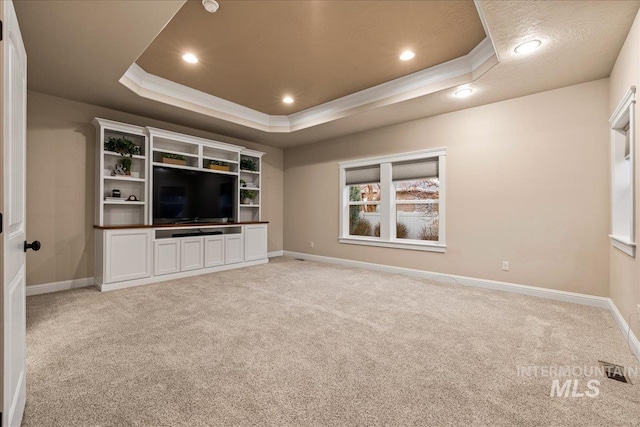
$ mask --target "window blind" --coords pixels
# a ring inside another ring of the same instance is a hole
[[[410,162],[400,163],[392,163],[392,180],[395,181],[430,178],[437,178],[439,170],[438,166],[439,162],[437,158],[431,158],[433,159],[428,159]]]
[[[379,183],[380,181],[380,167],[377,165],[373,166],[369,166],[358,168],[346,169],[346,185],[352,185]]]

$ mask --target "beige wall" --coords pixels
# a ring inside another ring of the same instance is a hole
[[[43,246],[38,253],[29,252],[27,258],[27,284],[30,285],[82,278],[93,276],[94,169],[96,140],[95,131],[90,122],[95,116],[140,125],[147,125],[236,144],[268,153],[263,158],[263,220],[270,221],[268,251],[278,251],[283,249],[283,154],[282,150],[179,126],[117,111],[34,92],[28,92],[27,152],[27,239],[40,240]]]
[[[605,79],[370,131],[285,151],[285,221],[284,248],[291,251],[504,281],[607,297],[609,280],[608,223],[608,80]],[[343,244],[338,244],[338,161],[434,147],[447,147],[447,249],[446,254]],[[511,272],[501,272],[501,261],[510,261]]]
[[[633,258],[610,246],[610,296],[623,316],[628,320],[629,316],[636,311],[636,304],[640,303],[640,262],[638,261],[639,253]],[[637,16],[618,58],[610,77],[609,114],[612,114],[619,102],[631,85],[639,86],[640,72],[640,12]],[[640,158],[638,154],[639,140],[636,131],[635,150],[636,179],[635,183],[636,205],[636,213],[635,222],[637,231],[640,226],[640,215],[638,191],[640,187],[640,174],[638,170],[640,163]],[[640,333],[640,323],[636,315],[631,322],[631,327],[637,337]],[[636,129],[640,129],[640,116],[636,106]],[[638,241],[638,234],[636,230],[635,240]]]

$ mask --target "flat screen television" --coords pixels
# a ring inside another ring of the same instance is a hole
[[[215,222],[224,219],[233,220],[235,208],[237,201],[237,176],[157,166],[154,166],[153,173],[153,210],[154,224],[201,222]]]

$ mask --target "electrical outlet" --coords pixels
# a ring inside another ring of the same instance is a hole
[[[503,261],[502,264],[502,271],[509,271],[509,262],[507,261]]]
[[[637,307],[637,313],[639,317],[640,315],[640,304],[638,304]]]
[[[310,247],[313,248],[314,248],[314,243],[312,240],[310,243]]]

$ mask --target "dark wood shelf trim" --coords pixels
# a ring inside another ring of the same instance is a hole
[[[106,226],[94,225],[93,229],[106,230],[129,229],[139,229],[143,228],[147,229],[156,228],[190,228],[213,227],[225,227],[256,224],[268,224],[268,221],[257,221],[253,222],[238,222],[216,223],[179,224],[169,224],[147,225],[139,224],[141,225],[126,225]]]

